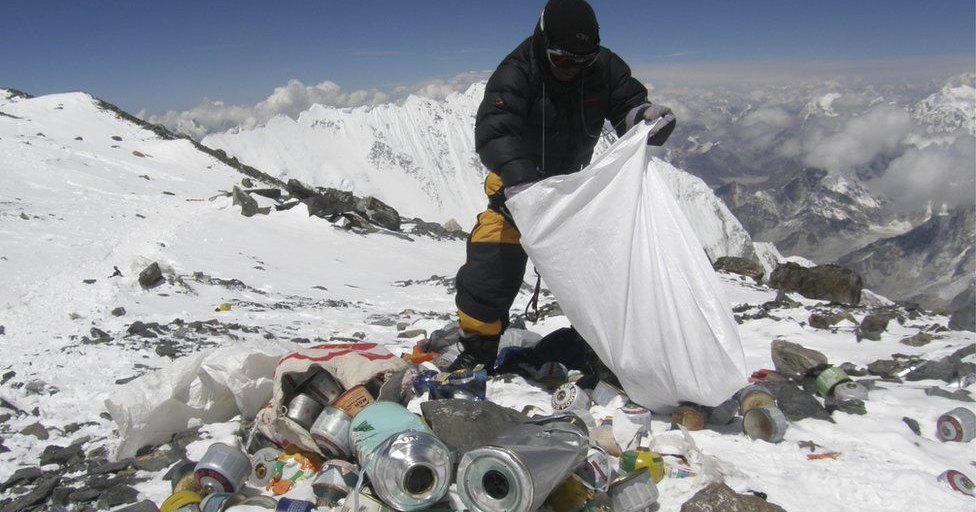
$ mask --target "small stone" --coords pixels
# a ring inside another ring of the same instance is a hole
[[[83,282],[84,284],[88,284],[89,285],[93,284],[98,281],[95,279],[84,279]]]
[[[120,485],[115,487],[110,488],[103,492],[98,500],[98,507],[102,510],[106,510],[123,504],[135,502],[138,498],[139,492],[135,489],[126,485]]]
[[[849,377],[860,377],[867,376],[869,373],[867,369],[860,368],[856,365],[850,362],[845,362],[837,367],[843,370]]]
[[[145,289],[150,289],[161,284],[164,280],[161,270],[157,262],[154,262],[142,270],[139,275],[139,284]]]
[[[111,336],[104,331],[95,327],[91,327],[90,332],[91,336],[99,340],[111,340]]]
[[[155,347],[155,353],[160,356],[165,357],[175,358],[179,356],[179,351],[175,345],[165,344],[160,344]]]
[[[254,183],[253,182],[250,178],[245,177],[241,179],[241,183],[244,187],[248,188],[252,188],[254,187]]]
[[[181,459],[180,455],[176,450],[162,449],[156,449],[151,452],[137,457],[132,462],[133,467],[140,470],[153,472],[162,470],[170,466]]]
[[[108,463],[99,465],[89,470],[88,475],[92,476],[97,475],[118,473],[118,472],[128,468],[132,465],[133,459],[129,458],[116,462]]]
[[[125,316],[126,312],[125,308],[120,306],[115,308],[111,311],[111,314],[116,317]]]
[[[914,434],[920,436],[921,434],[921,430],[918,421],[908,417],[903,417],[902,420],[910,429]]]
[[[768,502],[758,496],[747,494],[738,494],[723,483],[712,483],[699,491],[689,500],[681,506],[680,512],[787,512],[782,507]]]
[[[827,364],[828,360],[824,354],[815,350],[808,349],[798,344],[778,339],[772,342],[771,349],[772,360],[777,372],[788,377],[802,377],[813,369]]]
[[[111,139],[117,141],[121,141],[123,140],[121,136],[120,136],[115,135],[111,137]]]
[[[0,335],[5,335],[5,327],[2,325],[0,325]]]
[[[856,399],[846,400],[839,400],[832,396],[825,399],[824,405],[826,410],[831,413],[838,411],[849,414],[864,415],[867,413],[864,401]]]
[[[951,392],[935,386],[924,389],[927,396],[936,396],[964,402],[976,402],[971,396],[968,390],[964,389],[958,389]]]
[[[891,314],[882,313],[867,315],[862,321],[857,330],[858,339],[866,339],[876,341],[880,341],[881,335],[886,329],[889,322],[892,318]]]
[[[66,447],[55,445],[50,445],[45,448],[40,457],[40,462],[41,466],[52,464],[62,465],[70,462],[74,460],[81,460],[83,457],[82,445],[87,442],[87,438],[79,442],[74,443]]]
[[[259,209],[257,201],[246,192],[235,185],[232,192],[233,204],[241,206],[241,214],[246,217],[251,217],[258,213]]]
[[[114,512],[159,512],[158,508],[152,501],[148,500],[144,500],[137,503],[117,510]]]
[[[396,322],[396,327],[398,331],[402,331],[408,328],[410,324],[411,323],[402,321],[400,322]]]
[[[4,492],[15,485],[33,482],[33,481],[42,476],[42,471],[37,467],[30,467],[16,470],[3,484],[0,484],[0,493]]]
[[[398,334],[397,338],[413,338],[419,336],[426,336],[427,332],[425,329],[412,329],[403,331]]]
[[[808,320],[809,326],[820,329],[830,329],[839,322],[846,320],[856,323],[856,321],[850,313],[836,313],[826,314],[812,313]]]
[[[929,343],[934,339],[932,335],[922,332],[920,332],[912,336],[901,339],[900,342],[902,344],[914,347],[920,347],[925,345]]]
[[[870,374],[884,378],[896,378],[898,375],[905,367],[901,362],[894,360],[879,360],[869,364],[867,369]]]
[[[104,492],[100,489],[90,488],[83,488],[73,492],[67,496],[68,501],[75,503],[88,502],[93,501],[99,497]]]
[[[16,372],[12,370],[6,372],[1,376],[0,377],[0,385],[2,385],[9,381],[11,379],[16,376]]]
[[[21,496],[6,504],[3,508],[4,512],[21,512],[29,509],[43,502],[50,496],[61,480],[60,476],[56,475],[40,479],[31,491],[26,494]]]
[[[21,430],[20,433],[26,436],[30,435],[35,437],[40,440],[46,440],[50,437],[48,432],[46,428],[39,422],[35,422]]]

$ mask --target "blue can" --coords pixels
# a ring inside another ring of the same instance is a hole
[[[316,508],[316,504],[312,502],[301,500],[297,500],[286,498],[280,498],[274,512],[313,512]]]

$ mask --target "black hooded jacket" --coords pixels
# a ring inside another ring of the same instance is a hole
[[[647,102],[647,89],[631,73],[626,63],[610,50],[601,47],[595,63],[579,72],[570,82],[560,82],[552,75],[545,51],[544,37],[538,25],[535,32],[504,59],[488,81],[484,98],[477,112],[475,133],[476,149],[484,165],[501,176],[506,187],[555,175],[576,172],[589,163],[594,148],[602,132],[604,121],[608,118],[620,136],[625,130],[624,116],[633,108]]]

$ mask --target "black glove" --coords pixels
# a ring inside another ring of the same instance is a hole
[[[663,145],[675,128],[676,123],[676,119],[673,113],[669,107],[657,104],[644,104],[636,107],[629,112],[625,118],[628,130],[642,120],[646,123],[655,125],[648,135],[648,145],[659,146]]]

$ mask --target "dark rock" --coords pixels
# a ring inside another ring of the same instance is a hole
[[[16,372],[12,370],[6,372],[1,376],[0,377],[0,385],[2,385],[9,381],[11,379],[16,376]]]
[[[132,155],[140,158],[144,158],[148,156],[148,155],[137,150],[133,150],[132,153]]]
[[[246,217],[250,217],[258,213],[259,208],[257,201],[246,192],[235,185],[232,192],[233,202],[234,205],[240,205],[242,209],[241,214]]]
[[[84,279],[83,282],[85,284],[93,284],[98,281],[95,279]]]
[[[275,205],[275,211],[285,211],[289,210],[302,203],[299,201],[290,201]]]
[[[952,382],[963,376],[976,372],[976,364],[963,362],[962,359],[972,354],[976,344],[972,344],[956,352],[937,361],[928,361],[920,365],[904,377],[909,381],[916,381],[929,379],[942,380],[945,382]]]
[[[964,402],[976,402],[971,396],[968,390],[964,389],[958,389],[951,392],[935,386],[924,389],[927,396],[937,396]]]
[[[5,335],[5,327],[2,325],[0,325],[0,335]]]
[[[139,284],[145,289],[150,289],[164,282],[163,276],[157,261],[152,263],[140,272],[139,277]]]
[[[347,212],[351,212],[355,210],[356,200],[355,196],[350,192],[333,189],[324,189],[321,193],[316,193],[312,196],[307,198],[302,201],[307,207],[309,216],[316,216],[327,219],[335,215]]]
[[[114,135],[116,136],[112,136],[111,139],[117,141],[121,141],[123,140],[121,136],[120,136]]]
[[[436,436],[457,453],[462,453],[489,443],[500,433],[513,425],[523,423],[528,418],[515,410],[500,406],[490,401],[474,401],[458,399],[425,401],[421,405],[423,416]]]
[[[858,367],[854,364],[849,362],[845,362],[837,367],[843,370],[849,377],[860,377],[867,376],[869,373],[867,369],[863,369]]]
[[[849,414],[864,415],[867,413],[864,401],[856,399],[846,400],[838,400],[832,396],[825,399],[824,405],[826,410],[831,413],[838,411]]]
[[[286,190],[295,198],[302,200],[315,196],[318,191],[296,179],[289,179],[286,185]]]
[[[128,383],[140,377],[142,375],[133,375],[133,376],[117,379],[115,380],[115,384],[119,385],[123,385]]]
[[[809,326],[820,329],[829,329],[838,323],[845,319],[849,320],[853,323],[857,323],[853,316],[849,313],[836,312],[828,314],[812,313],[808,320]]]
[[[410,231],[411,234],[422,236],[428,236],[437,240],[446,239],[463,239],[467,238],[467,234],[462,231],[450,231],[443,226],[436,223],[426,222],[418,218],[414,218],[409,221],[413,223],[413,227]]]
[[[88,502],[96,500],[102,493],[104,490],[87,487],[76,491],[72,492],[67,496],[67,500],[74,503]]]
[[[41,466],[52,464],[62,465],[82,460],[84,456],[82,446],[88,441],[87,437],[66,447],[55,445],[50,445],[45,448],[40,457],[40,462]]]
[[[397,325],[397,321],[391,317],[386,317],[380,316],[366,320],[368,325],[386,327],[392,327]]]
[[[3,442],[3,439],[0,439],[0,454],[10,452],[10,449],[5,446]]]
[[[93,338],[102,342],[109,341],[112,339],[110,335],[104,331],[95,327],[90,328],[90,333]]]
[[[16,470],[4,483],[0,484],[0,493],[5,492],[12,487],[19,484],[26,484],[34,481],[43,475],[43,472],[37,467],[30,467]]]
[[[98,499],[98,507],[102,510],[106,510],[123,504],[135,502],[138,498],[138,491],[135,489],[126,485],[119,485],[105,490]]]
[[[867,315],[860,324],[857,330],[857,335],[858,339],[867,339],[875,341],[880,341],[881,335],[886,329],[889,322],[892,318],[890,314],[883,313]]]
[[[798,344],[782,340],[774,340],[771,345],[772,360],[777,372],[787,377],[800,377],[805,375],[813,369],[827,364],[828,360],[825,354],[806,348]]]
[[[171,343],[161,343],[155,347],[154,351],[158,355],[162,357],[169,357],[174,359],[180,355],[180,352],[178,348],[175,343],[169,342]]]
[[[896,360],[879,360],[869,364],[867,368],[869,374],[885,378],[894,378],[898,377],[898,374],[907,367],[904,363]]]
[[[343,220],[340,226],[342,229],[364,234],[379,231],[375,228],[374,228],[367,218],[356,212],[348,212],[341,215]]]
[[[40,422],[36,422],[21,430],[20,433],[25,436],[30,435],[35,437],[40,440],[46,440],[50,437],[48,432],[46,428]]]
[[[181,455],[177,450],[157,448],[150,452],[136,457],[132,462],[133,467],[140,470],[153,472],[162,470],[170,466],[181,459]]]
[[[811,418],[833,422],[830,414],[811,393],[806,392],[789,381],[782,381],[768,380],[763,383],[776,398],[778,407],[790,421],[798,421],[807,418]]]
[[[949,310],[951,313],[948,325],[950,329],[957,330],[976,331],[976,296],[976,281],[970,281],[969,286],[954,298],[949,305]]]
[[[129,458],[120,461],[103,464],[94,467],[88,471],[88,475],[92,476],[97,475],[117,473],[132,466],[133,459]]]
[[[87,422],[77,422],[71,423],[65,426],[63,430],[67,434],[72,434],[78,431],[83,427],[92,426],[98,425],[98,423],[93,421],[89,421]]]
[[[778,266],[771,275],[769,282],[773,288],[783,290],[787,292],[797,292],[810,299],[824,300],[855,306],[859,304],[863,282],[861,277],[856,273],[848,269],[835,265],[821,265],[810,268],[805,268],[795,263],[787,262]]]
[[[401,219],[399,213],[393,208],[376,198],[371,196],[367,196],[359,201],[356,206],[358,211],[366,216],[370,222],[392,231],[400,231]]]
[[[257,194],[257,195],[271,199],[278,200],[282,197],[282,190],[275,188],[267,188],[253,189],[249,188],[246,192],[252,194]]]
[[[765,272],[764,268],[759,264],[745,258],[729,256],[725,256],[717,259],[713,264],[714,270],[742,275],[754,279],[757,283],[761,282]]]
[[[140,502],[117,510],[114,512],[159,512],[158,508],[152,501],[148,500],[144,500]]]
[[[397,336],[397,338],[411,338],[422,335],[426,336],[427,332],[425,329],[410,329],[412,330],[407,330],[400,332]]]
[[[58,388],[49,384],[42,380],[38,379],[34,379],[25,384],[24,389],[28,394],[40,395],[46,393],[50,395],[53,395],[59,392]]]
[[[251,188],[255,187],[253,181],[249,178],[245,177],[241,180],[241,184],[245,187],[247,188]]]
[[[920,436],[921,434],[921,430],[918,421],[908,417],[903,417],[902,420],[910,429],[914,434]]]
[[[151,338],[155,338],[159,336],[149,328],[150,326],[141,321],[134,321],[127,329],[127,335],[134,335],[142,337]]]
[[[929,343],[934,339],[932,335],[924,332],[920,332],[912,336],[904,338],[900,340],[900,343],[910,346],[915,347],[920,347],[925,345]]]
[[[757,496],[749,494],[738,494],[723,483],[712,483],[696,493],[693,497],[681,506],[680,512],[786,512],[782,507],[768,502]]]
[[[19,512],[27,510],[43,502],[50,496],[61,480],[61,476],[53,475],[55,476],[45,477],[40,479],[31,491],[23,495],[16,498],[3,506],[4,512]]]

